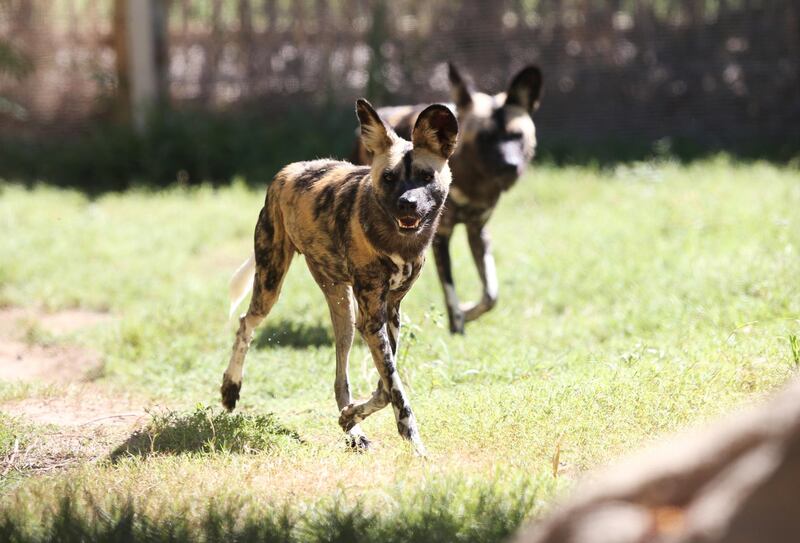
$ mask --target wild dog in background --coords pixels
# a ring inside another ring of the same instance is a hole
[[[501,194],[513,186],[534,156],[537,142],[532,113],[538,109],[542,84],[541,70],[535,66],[527,66],[512,79],[507,92],[491,95],[475,91],[469,80],[461,76],[451,63],[448,67],[454,105],[449,106],[456,110],[461,132],[459,144],[450,161],[453,178],[449,196],[433,244],[437,269],[444,291],[451,333],[463,333],[465,323],[475,319],[497,305],[498,284],[487,224]],[[483,285],[482,297],[477,303],[459,304],[452,276],[449,244],[454,225],[465,223],[471,251]],[[423,106],[398,106],[378,109],[378,113],[403,137],[408,134]],[[368,149],[360,141],[353,158],[357,163],[368,164],[372,158]]]
[[[400,304],[420,272],[427,249],[435,233],[452,177],[447,161],[456,146],[459,125],[451,110],[442,105],[431,105],[420,112],[410,133],[411,142],[399,137],[381,119],[367,101],[359,100],[356,108],[361,128],[361,140],[373,156],[371,167],[359,167],[346,162],[323,160],[294,163],[280,170],[270,185],[254,232],[254,255],[238,269],[231,282],[232,312],[252,286],[253,292],[248,311],[242,316],[221,388],[223,406],[232,411],[240,395],[244,361],[255,327],[267,316],[279,295],[282,282],[296,251],[304,255],[309,270],[326,297],[335,334],[336,360],[335,396],[340,412],[339,423],[354,448],[368,448],[369,442],[358,424],[365,418],[391,402],[400,436],[410,441],[419,454],[425,453],[413,413],[396,368],[400,326]],[[381,379],[370,399],[353,403],[348,377],[348,357],[356,327],[370,350]]]

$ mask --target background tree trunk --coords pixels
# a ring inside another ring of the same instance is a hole
[[[119,119],[126,121],[132,121],[139,130],[144,129],[147,113],[152,108],[166,103],[167,89],[168,58],[166,25],[168,5],[166,0],[114,0],[114,25],[113,42],[116,55],[117,88],[116,107],[116,114]]]

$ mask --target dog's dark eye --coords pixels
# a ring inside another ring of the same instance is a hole
[[[389,171],[385,171],[382,177],[384,182],[391,183],[395,181],[395,176],[393,172]]]
[[[433,172],[423,172],[421,176],[423,182],[429,183],[433,181],[434,180],[434,176]]]

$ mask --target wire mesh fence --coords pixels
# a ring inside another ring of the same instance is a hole
[[[474,77],[477,88],[501,92],[514,72],[529,63],[540,64],[545,75],[545,96],[537,120],[542,142],[656,141],[663,138],[686,139],[714,148],[762,141],[766,145],[800,145],[800,4],[795,0],[403,0],[388,2],[365,0],[164,0],[167,23],[166,82],[169,102],[175,109],[192,105],[220,112],[245,108],[278,116],[287,106],[309,104],[331,108],[350,108],[355,97],[365,95],[380,105],[448,99],[445,61],[452,61]],[[30,62],[32,69],[23,76],[0,72],[0,129],[8,133],[53,134],[80,131],[109,115],[118,86],[112,0],[0,0],[0,45]]]

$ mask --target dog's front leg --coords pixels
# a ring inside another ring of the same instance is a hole
[[[426,452],[419,433],[416,420],[396,367],[396,361],[389,329],[387,304],[382,300],[377,300],[378,296],[374,292],[357,298],[359,307],[364,313],[364,318],[360,330],[365,341],[369,347],[380,378],[379,385],[372,398],[362,404],[351,405],[342,410],[340,423],[357,423],[376,409],[371,408],[384,402],[380,407],[391,401],[395,415],[398,431],[403,438],[411,441],[417,454],[424,456]]]
[[[450,333],[456,333],[463,334],[465,321],[463,312],[461,309],[453,281],[449,248],[450,236],[445,234],[437,233],[433,238],[432,246],[438,274],[444,292],[450,328]]]
[[[388,311],[388,328],[390,343],[395,360],[397,360],[399,349],[400,319],[400,313],[399,302],[395,303],[389,304]]]
[[[393,352],[386,322],[373,320],[367,323],[364,338],[370,349],[375,363],[381,378],[384,393],[388,394],[394,411],[398,432],[405,439],[411,441],[417,453],[422,456],[426,454],[424,446],[421,440],[416,420],[396,367],[396,358]]]
[[[491,238],[485,225],[479,223],[467,224],[468,240],[472,255],[482,281],[483,291],[480,301],[461,305],[465,321],[468,322],[476,319],[496,306],[498,295],[498,284],[495,261],[491,251]]]
[[[335,285],[325,291],[331,315],[335,337],[336,349],[336,374],[334,387],[337,404],[340,411],[352,402],[348,372],[349,354],[354,334],[355,303],[352,297],[352,291],[349,285]],[[349,446],[358,450],[370,448],[370,442],[357,423],[346,430]]]

